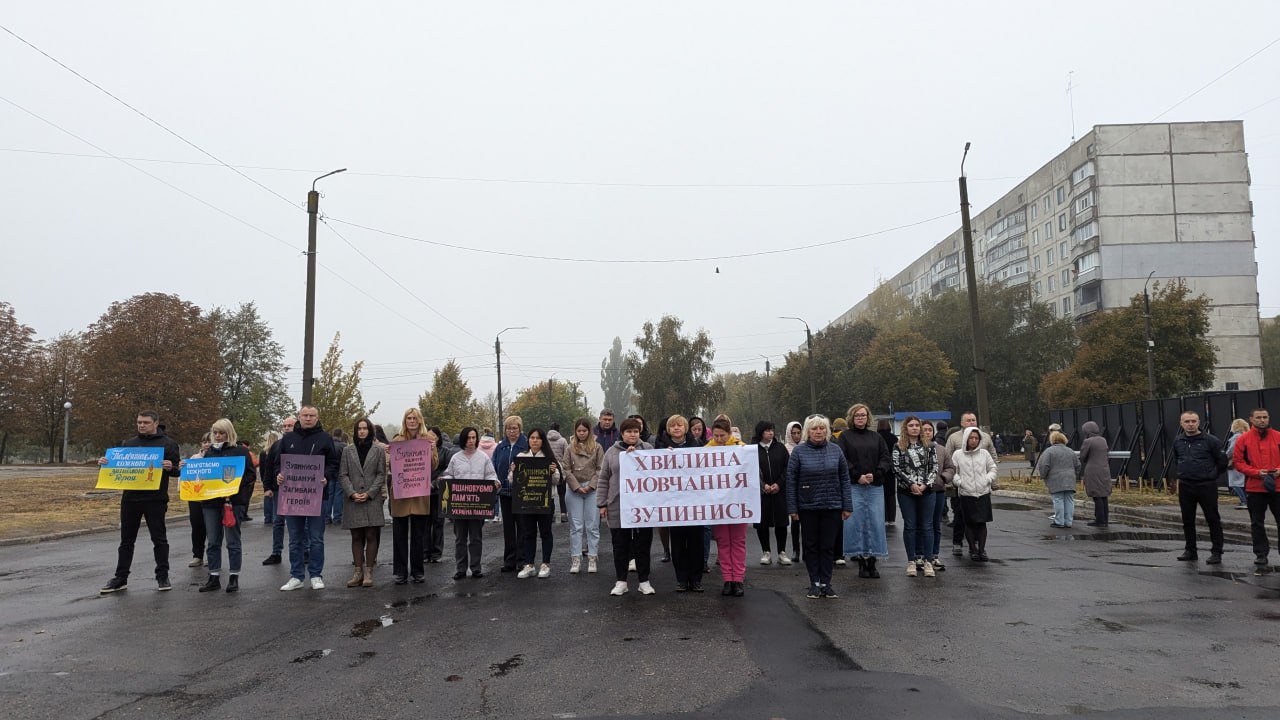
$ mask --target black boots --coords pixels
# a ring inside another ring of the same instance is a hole
[[[868,567],[868,559],[860,556],[856,558],[859,568],[858,578],[869,578]]]
[[[880,574],[876,567],[876,557],[865,557],[866,569],[866,577],[874,579],[876,578],[880,578]]]
[[[234,593],[238,591],[239,587],[238,578],[238,574],[230,574],[226,588],[226,593]]]
[[[221,585],[219,577],[216,575],[211,575],[205,583],[199,587],[198,591],[202,593],[215,591],[221,589]]]

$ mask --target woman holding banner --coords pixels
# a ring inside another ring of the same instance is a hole
[[[717,547],[718,562],[724,582],[721,594],[725,596],[743,597],[744,593],[747,523],[712,525],[712,531]],[[743,445],[742,441],[732,436],[732,422],[725,416],[721,415],[714,420],[712,426],[712,438],[703,447],[717,447],[735,445]]]
[[[351,531],[354,574],[347,584],[348,588],[373,586],[373,571],[376,566],[381,530],[385,522],[383,505],[387,476],[387,457],[382,447],[376,442],[373,423],[366,417],[356,422],[353,432],[353,441],[344,448],[340,464],[339,480],[345,501],[342,527]]]
[[[210,573],[206,583],[199,587],[199,592],[211,592],[221,588],[220,575],[223,540],[225,536],[229,566],[229,574],[225,592],[232,593],[239,590],[238,578],[241,568],[242,553],[240,520],[250,501],[256,480],[256,474],[249,451],[237,444],[238,438],[232,422],[226,418],[217,420],[212,426],[210,433],[211,442],[209,448],[203,452],[203,458],[232,457],[242,457],[244,461],[244,471],[236,495],[201,501],[201,506],[207,544],[207,566]],[[229,516],[224,508],[229,501],[232,511]],[[224,524],[229,517],[231,524]]]
[[[670,526],[671,559],[677,582],[676,592],[703,592],[702,583],[704,563],[703,552],[704,526],[697,524]],[[688,422],[682,415],[673,415],[666,420],[665,433],[661,434],[656,448],[681,449],[699,447],[698,443],[687,432]]]
[[[393,530],[393,582],[398,585],[405,585],[410,575],[414,583],[425,582],[424,560],[425,556],[425,539],[430,511],[429,497],[425,496],[399,499],[394,495],[394,477],[388,477],[387,486]],[[418,408],[412,407],[406,410],[402,418],[402,431],[393,438],[393,442],[425,439],[425,422]],[[433,454],[439,450],[433,447]]]
[[[549,471],[550,475],[547,491],[548,512],[518,512],[517,501],[513,494],[513,510],[517,511],[515,516],[519,532],[517,554],[521,569],[516,577],[523,579],[535,576],[545,579],[551,575],[550,565],[553,547],[552,522],[554,514],[554,506],[551,496],[561,477],[554,455],[547,441],[545,432],[540,428],[532,428],[527,435],[529,449],[518,454],[511,464],[508,474],[508,481],[514,486],[518,468],[524,464],[521,459],[544,458],[550,459]],[[536,571],[533,564],[539,534],[542,542],[542,563]]]
[[[852,514],[851,480],[845,454],[829,440],[831,422],[824,416],[814,414],[806,419],[803,431],[806,441],[796,446],[789,459],[785,489],[788,511],[792,519],[800,520],[804,543],[803,557],[811,581],[807,598],[837,598],[838,594],[831,585],[836,550],[835,545],[837,530]]]
[[[501,485],[489,456],[478,449],[480,438],[479,433],[475,427],[466,427],[460,432],[457,445],[461,450],[453,454],[441,478],[442,482],[453,480],[490,481],[494,483],[496,493]],[[458,518],[453,520],[455,537],[455,556],[457,571],[452,578],[459,580],[465,578],[469,566],[473,580],[483,577],[481,562],[484,518],[466,519]]]
[[[589,418],[580,418],[575,421],[574,434],[562,458],[564,481],[567,486],[566,496],[569,518],[571,563],[569,572],[574,575],[580,572],[584,532],[587,541],[588,573],[596,573],[599,536],[599,520],[596,514],[596,483],[603,463],[604,451],[596,441]]]
[[[621,521],[620,502],[620,454],[640,449],[653,449],[650,445],[640,440],[642,424],[634,418],[628,418],[620,424],[621,438],[605,454],[597,486],[598,490],[597,503],[600,518],[608,521],[611,535],[616,582],[609,595],[619,596],[628,592],[628,563],[630,558],[635,558],[637,577],[639,581],[638,589],[642,594],[651,595],[656,593],[649,580],[653,531],[652,527],[624,528]]]

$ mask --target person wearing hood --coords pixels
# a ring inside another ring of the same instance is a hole
[[[704,445],[708,438],[704,420],[698,416],[694,415],[689,420],[688,436],[691,442],[697,447]]]
[[[373,586],[373,573],[377,563],[381,529],[384,525],[384,499],[387,482],[388,464],[385,450],[376,441],[371,420],[366,417],[355,422],[351,442],[343,449],[339,475],[340,492],[347,498],[341,527],[350,531],[354,573],[347,583],[348,588]]]
[[[847,414],[848,429],[835,441],[836,446],[843,452],[851,479],[851,515],[843,521],[843,545],[836,545],[836,553],[851,555],[859,564],[859,578],[880,578],[876,563],[878,559],[886,559],[888,555],[885,520],[884,481],[892,476],[892,455],[881,434],[871,428],[872,413],[867,405],[858,403],[850,407]]]
[[[624,528],[621,521],[620,502],[620,454],[653,448],[640,440],[641,422],[630,417],[621,423],[619,427],[621,438],[611,446],[605,454],[597,484],[597,506],[600,519],[607,520],[610,528],[616,582],[609,595],[619,596],[628,592],[628,560],[635,557],[639,593],[649,595],[657,593],[649,581],[653,532],[652,527]]]
[[[752,442],[758,446],[761,499],[761,511],[760,520],[755,526],[763,554],[760,560],[760,565],[770,565],[772,561],[770,550],[770,529],[775,536],[779,564],[784,566],[792,564],[785,549],[787,531],[789,526],[789,516],[786,509],[785,480],[789,454],[775,436],[775,426],[771,421],[763,420],[758,422],[753,433]]]
[[[568,442],[560,432],[560,426],[558,422],[552,422],[547,433],[547,441],[555,462],[561,463],[568,446]],[[565,502],[567,488],[566,483],[562,482],[556,486],[556,492],[559,500],[560,516],[560,523],[568,523],[567,508]]]
[[[1207,564],[1220,564],[1224,545],[1224,536],[1217,499],[1217,480],[1228,464],[1224,445],[1216,436],[1200,431],[1200,415],[1194,411],[1183,411],[1180,417],[1181,433],[1175,438],[1172,455],[1178,478],[1178,495],[1184,533],[1185,549],[1178,561],[1195,561],[1197,557],[1197,535],[1195,525],[1196,507],[1202,510],[1210,532],[1211,550]]]
[[[498,443],[490,430],[486,428],[480,438],[478,448],[482,452],[491,460],[495,449]]]
[[[499,493],[499,509],[503,531],[504,546],[501,572],[513,572],[517,570],[517,554],[518,548],[517,521],[512,511],[512,500],[509,473],[512,460],[519,454],[529,449],[527,437],[523,433],[523,422],[520,416],[510,415],[504,421],[504,437],[495,448],[492,457],[494,468],[501,482]]]
[[[163,447],[162,473],[159,487],[155,490],[126,490],[122,492],[120,513],[121,537],[115,574],[99,592],[103,594],[113,593],[127,588],[137,535],[144,517],[153,543],[157,585],[159,591],[168,591],[172,588],[169,578],[169,547],[166,534],[165,516],[169,496],[168,491],[168,478],[179,476],[180,450],[178,443],[169,438],[159,429],[157,412],[145,410],[138,413],[136,420],[136,436],[122,442],[121,447]],[[99,467],[107,463],[106,456],[98,459]]]
[[[570,574],[578,574],[581,570],[581,556],[587,555],[587,573],[596,573],[600,523],[596,514],[596,482],[603,464],[604,450],[596,441],[588,418],[579,418],[574,424],[574,436],[561,458],[560,465],[564,474],[564,485],[568,486],[570,536],[569,540],[571,559]],[[586,547],[582,546],[585,534]]]
[[[836,550],[835,543],[837,528],[852,515],[851,479],[844,453],[829,440],[830,422],[825,416],[814,414],[806,419],[803,431],[806,441],[796,446],[789,457],[785,490],[788,513],[795,519],[799,519],[804,533],[804,559],[810,582],[807,597],[811,599],[825,598],[830,599],[839,598],[831,583]]]
[[[611,409],[603,409],[599,415],[599,419],[593,431],[597,442],[602,448],[612,448],[615,443],[620,439],[620,432],[618,427],[615,423],[615,415]]]
[[[1094,502],[1094,520],[1088,524],[1095,527],[1107,527],[1109,523],[1109,496],[1112,491],[1112,480],[1110,470],[1109,449],[1106,439],[1102,437],[1097,422],[1087,421],[1080,427],[1084,437],[1079,454],[1085,491]]]
[[[898,504],[901,508],[904,522],[903,539],[908,560],[906,572],[908,577],[915,577],[921,569],[925,577],[935,577],[933,546],[933,525],[935,494],[932,489],[936,479],[938,463],[932,442],[925,443],[922,420],[915,416],[907,416],[902,423],[902,435],[892,452],[893,468],[898,496]]]
[[[393,567],[393,582],[397,585],[405,585],[411,577],[413,583],[425,583],[425,558],[431,507],[429,496],[396,498],[394,488],[394,472],[389,472],[387,487],[390,513],[392,517]],[[393,442],[404,442],[428,438],[424,419],[418,407],[409,407],[402,416],[401,432],[393,438]],[[438,461],[439,447],[433,445],[432,466]]]
[[[787,425],[784,435],[784,445],[789,455],[793,452],[794,448],[803,441],[801,423],[797,421],[791,421]],[[801,562],[801,550],[802,538],[800,519],[789,519],[792,550],[790,559],[796,562]],[[842,548],[837,548],[837,552],[842,552]]]
[[[1045,483],[1052,496],[1054,511],[1052,528],[1072,528],[1074,513],[1076,483],[1081,474],[1081,463],[1079,457],[1067,445],[1067,437],[1062,433],[1054,430],[1049,436],[1050,445],[1040,456],[1034,471]]]
[[[953,486],[945,491],[950,499],[953,519],[953,528],[952,539],[954,556],[963,556],[965,525],[962,506],[959,495]],[[975,412],[968,411],[961,413],[960,426],[952,429],[946,436],[945,454],[954,458],[955,452],[962,449],[965,428],[978,428],[978,419]],[[991,455],[993,461],[998,462],[998,454],[990,436],[979,428],[980,448],[987,450]]]
[[[325,519],[321,517],[303,516],[285,516],[289,539],[290,580],[281,588],[282,592],[300,589],[304,585],[305,571],[310,573],[310,583],[313,590],[325,589],[323,580]],[[317,407],[307,405],[300,409],[295,429],[282,438],[279,448],[281,455],[300,455],[323,456],[325,461],[322,496],[327,497],[336,487],[340,460],[331,436],[321,427]],[[285,478],[277,470],[276,485]],[[308,557],[304,567],[304,552]]]
[[[1280,473],[1280,433],[1271,432],[1269,426],[1269,412],[1264,407],[1252,410],[1249,420],[1252,427],[1237,441],[1232,459],[1234,467],[1245,475],[1245,488],[1251,524],[1251,534],[1256,566],[1265,566],[1268,562],[1270,546],[1266,531],[1266,514],[1269,509],[1273,518],[1280,527],[1280,495],[1277,491],[1277,477]]]
[[[982,449],[982,435],[977,427],[965,427],[960,434],[962,447],[953,454],[952,460],[956,470],[953,480],[960,500],[961,512],[965,525],[965,537],[968,542],[971,560],[978,562],[987,562],[986,544],[988,532],[987,524],[992,520],[991,492],[997,477],[997,467],[994,459],[988,451]]]

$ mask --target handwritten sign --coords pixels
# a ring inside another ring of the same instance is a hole
[[[120,447],[108,449],[105,455],[107,463],[100,467],[96,488],[103,489],[132,490],[158,490],[165,471],[163,469],[164,447]]]
[[[470,520],[489,519],[495,517],[495,505],[497,501],[497,486],[490,480],[446,479],[441,500],[441,507],[448,518],[456,520]]]
[[[182,467],[180,479],[180,499],[184,501],[201,501],[233,496],[238,493],[245,470],[245,458],[240,456],[200,458],[186,460]]]
[[[553,459],[543,456],[538,457],[518,457],[513,460],[512,503],[512,511],[517,514],[549,514],[554,511],[551,503],[552,477],[550,466]]]
[[[279,482],[277,497],[277,514],[285,516],[302,516],[317,517],[321,515],[324,486],[325,455],[309,455],[281,454],[280,459],[280,472],[283,476],[283,480]]]
[[[735,446],[685,449],[640,450],[619,455],[620,464],[619,495],[623,528],[752,523],[758,521],[760,514],[759,458],[757,445]]]
[[[430,468],[433,451],[433,444],[429,439],[422,438],[411,440],[394,442],[389,445],[392,476],[392,498],[401,499],[429,496],[431,488],[430,477],[431,473]]]

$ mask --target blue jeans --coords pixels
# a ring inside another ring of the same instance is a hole
[[[579,558],[582,551],[584,532],[587,543],[587,555],[592,556],[598,555],[599,531],[600,524],[596,505],[597,491],[584,494],[567,490],[565,497],[565,505],[569,518],[570,529],[569,546],[571,558]]]
[[[947,505],[945,494],[944,492],[934,492],[935,508],[933,518],[933,526],[934,532],[933,536],[932,549],[934,557],[937,557],[940,549],[944,526],[943,520],[946,513]]]
[[[1074,498],[1074,490],[1052,493],[1052,498],[1054,510],[1054,522],[1065,527],[1071,527],[1073,523],[1075,499]]]
[[[936,502],[935,493],[927,489],[923,494],[917,495],[904,491],[897,492],[898,504],[904,523],[903,539],[908,560],[917,560],[921,558],[931,561],[935,556],[933,552],[934,515]]]
[[[223,538],[225,534],[230,574],[235,575],[240,573],[242,556],[241,547],[241,524],[238,512],[236,525],[232,527],[222,525],[223,507],[202,507],[203,518],[207,541],[207,567],[211,576],[218,574],[221,568]]]
[[[305,579],[302,554],[307,553],[309,561],[307,569],[312,578],[322,577],[324,562],[324,540],[325,522],[323,517],[284,516],[285,522],[289,532],[289,557],[291,577],[301,580]]]
[[[330,498],[326,498],[326,503],[329,507],[323,511],[325,518],[332,518],[333,524],[340,525],[342,520],[344,499],[343,493],[339,488],[335,488],[336,492],[331,493]]]
[[[263,498],[263,522],[268,525],[272,524],[276,517],[276,499],[273,494],[272,496]]]
[[[843,553],[857,557],[869,557],[888,558],[888,553],[885,526],[885,514],[884,487],[854,483],[852,487],[852,514],[844,523],[844,542]]]
[[[1247,498],[1245,488],[1242,486],[1233,486],[1229,489],[1239,498],[1240,504],[1242,506],[1247,504]]]

